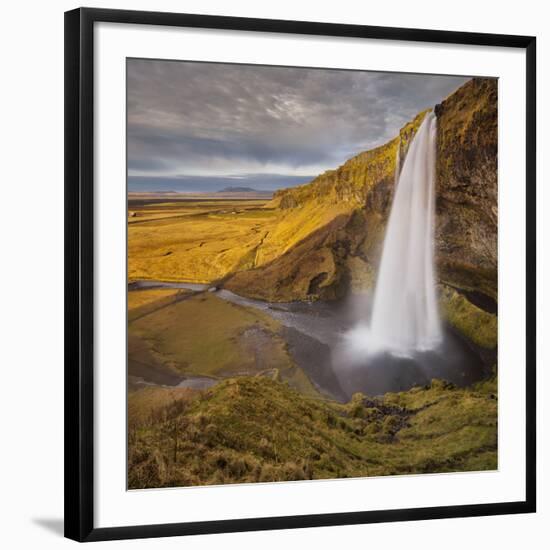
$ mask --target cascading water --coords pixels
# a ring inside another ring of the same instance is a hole
[[[396,167],[396,188],[385,236],[381,261],[376,284],[370,327],[359,327],[347,335],[353,347],[372,353],[387,352],[397,355],[407,355],[436,348],[443,339],[436,298],[434,264],[435,175],[436,118],[431,112],[426,115],[411,144],[400,173],[398,163]]]
[[[437,305],[435,286],[434,263],[435,173],[436,118],[431,112],[426,115],[411,144],[398,180],[385,237],[381,262],[376,285],[370,331],[370,340],[379,349],[403,353],[434,348],[441,342],[442,334]]]

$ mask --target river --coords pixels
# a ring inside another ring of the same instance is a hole
[[[212,292],[219,298],[236,304],[261,310],[280,322],[284,327],[282,335],[294,360],[306,373],[312,382],[324,393],[340,401],[347,401],[353,393],[360,392],[370,395],[378,395],[393,391],[404,391],[416,385],[426,385],[434,378],[447,380],[458,386],[469,385],[487,376],[489,369],[477,352],[449,327],[444,327],[443,343],[435,350],[402,356],[383,353],[363,359],[349,358],[345,335],[357,322],[354,303],[361,298],[352,296],[347,301],[335,302],[305,302],[271,303],[240,296],[230,291],[200,284],[153,281],[137,281],[129,284],[129,290],[148,288],[178,288],[201,292]],[[213,384],[213,380],[203,377],[192,377],[181,381],[179,385],[185,387],[205,388]]]

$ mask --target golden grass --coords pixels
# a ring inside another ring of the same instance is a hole
[[[172,388],[152,386],[147,386],[131,393],[128,400],[128,418],[130,430],[149,421],[152,415],[154,416],[157,411],[169,405],[176,400],[183,400],[187,401],[197,395],[198,391],[188,388],[180,388],[176,387]]]
[[[141,279],[206,283],[220,279],[233,272],[254,267],[256,260],[256,249],[273,225],[276,217],[274,211],[259,208],[266,201],[230,201],[185,202],[169,204],[163,215],[158,209],[158,205],[151,205],[150,210],[133,208],[137,216],[129,218],[128,235],[128,276],[131,281]],[[142,216],[148,221],[137,223]]]

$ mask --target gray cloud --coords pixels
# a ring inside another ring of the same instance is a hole
[[[335,167],[357,152],[383,143],[395,136],[400,127],[420,111],[439,102],[468,79],[463,77],[419,75],[184,62],[140,60],[128,60],[128,173],[137,176],[165,176],[194,175],[211,176],[258,173],[298,175],[313,174]]]

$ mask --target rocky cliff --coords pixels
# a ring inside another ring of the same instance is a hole
[[[439,277],[441,281],[465,290],[477,292],[495,300],[497,299],[497,229],[498,213],[497,190],[497,120],[497,81],[493,79],[472,79],[435,108],[438,119],[437,169],[437,214],[436,241]]]
[[[360,153],[335,170],[324,173],[307,185],[279,191],[267,207],[280,210],[280,221],[258,249],[255,269],[236,273],[225,285],[237,293],[272,301],[335,299],[350,291],[365,290],[373,286],[393,194],[398,146],[402,162],[410,143],[425,115],[424,110],[400,130],[400,135],[378,148]],[[493,350],[496,343],[497,257],[497,80],[474,78],[435,107],[438,124],[437,153],[436,254],[442,312],[454,327],[476,345]],[[479,333],[480,322],[487,329]]]

